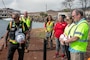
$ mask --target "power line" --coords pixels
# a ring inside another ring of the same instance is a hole
[[[47,2],[46,4],[46,14],[47,12]]]
[[[6,11],[6,15],[10,15],[7,8],[6,7],[5,2],[4,4],[4,0],[2,0],[2,2]]]
[[[3,0],[2,1],[2,2],[5,8],[6,8],[6,6]]]

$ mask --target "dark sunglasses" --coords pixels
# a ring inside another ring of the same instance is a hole
[[[69,21],[71,19],[66,19],[64,20]]]

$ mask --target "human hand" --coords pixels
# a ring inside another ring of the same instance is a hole
[[[25,43],[25,40],[24,40],[19,43],[21,44]]]
[[[2,39],[4,39],[2,44],[3,48],[5,48],[6,50],[7,46],[7,42],[5,41],[8,41],[4,38]]]
[[[65,45],[65,41],[62,39],[60,40],[59,40],[61,44],[61,45]]]

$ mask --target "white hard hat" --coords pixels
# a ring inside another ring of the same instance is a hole
[[[15,37],[17,38],[15,38],[18,43],[20,43],[25,40],[25,35],[22,33],[19,34]]]
[[[62,34],[60,35],[60,39],[62,39],[66,36],[63,34]]]
[[[61,34],[59,38],[59,39],[63,39],[64,41],[67,40],[67,36],[65,34]]]

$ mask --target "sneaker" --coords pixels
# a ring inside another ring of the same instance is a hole
[[[61,57],[64,58],[65,56],[65,54],[62,54]]]
[[[67,58],[68,57],[65,56],[61,57],[61,60],[66,60]]]
[[[54,58],[58,58],[59,57],[59,53],[56,53],[54,57]]]

